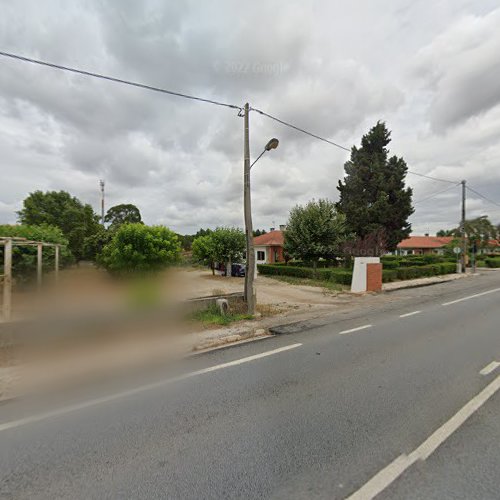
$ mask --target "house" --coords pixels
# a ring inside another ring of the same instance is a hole
[[[441,237],[425,235],[423,236],[411,236],[408,238],[401,241],[397,246],[396,255],[415,255],[436,254],[440,255],[444,253],[444,247],[450,243],[455,238],[451,237]]]
[[[280,262],[285,262],[283,249],[284,245],[284,232],[285,226],[280,226],[280,230],[275,230],[273,227],[269,232],[254,238],[255,258],[257,264],[270,264]]]
[[[453,241],[458,239],[450,236],[442,237],[425,235],[423,236],[412,236],[400,242],[397,246],[396,255],[422,255],[431,254],[444,255],[445,247]],[[500,252],[500,241],[491,239],[486,246],[485,244],[478,245],[477,254],[495,253]]]

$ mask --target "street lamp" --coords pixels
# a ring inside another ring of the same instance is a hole
[[[265,152],[272,150],[277,148],[279,144],[279,140],[277,138],[273,138],[269,140],[261,154],[254,161],[250,166],[250,170],[256,162],[263,156]]]
[[[253,230],[251,210],[250,171],[253,165],[262,157],[265,152],[277,148],[279,143],[278,139],[274,138],[270,139],[262,152],[252,164],[250,164],[249,129],[249,104],[246,103],[244,109],[244,209],[246,242],[246,260],[245,283],[244,297],[247,304],[248,313],[252,315],[255,314],[255,297],[254,286],[255,264],[255,257],[253,241]]]

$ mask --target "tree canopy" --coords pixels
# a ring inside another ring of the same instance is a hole
[[[110,224],[110,229],[116,229],[121,225],[125,223],[142,223],[141,215],[139,209],[133,204],[120,204],[110,208],[107,212],[104,219],[105,222]]]
[[[139,274],[148,273],[160,270],[177,262],[180,256],[181,247],[176,234],[168,228],[161,226],[147,226],[140,223],[122,224],[113,234],[111,241],[104,247],[98,259],[99,264],[111,272],[118,274]]]
[[[320,258],[333,259],[341,254],[341,245],[346,241],[347,236],[345,215],[338,212],[334,203],[325,199],[319,199],[318,201],[312,200],[304,206],[297,205],[290,212],[285,233],[284,249],[291,257],[311,262],[315,265]]]
[[[84,244],[85,238],[96,233],[99,227],[98,217],[89,204],[85,204],[65,191],[34,191],[23,202],[23,208],[18,213],[19,221],[25,225],[48,225],[60,228],[67,240],[69,248],[77,261],[84,257]]]
[[[364,239],[370,234],[383,232],[388,251],[396,250],[397,244],[409,235],[411,231],[411,225],[407,220],[413,212],[411,188],[405,187],[405,179],[407,172],[407,166],[404,160],[395,156],[389,157],[387,146],[390,142],[390,133],[384,122],[379,122],[362,138],[360,149],[354,146],[351,151],[351,158],[344,164],[345,174],[344,181],[339,181],[338,188],[341,197],[336,207],[345,214],[348,228],[357,238]]]

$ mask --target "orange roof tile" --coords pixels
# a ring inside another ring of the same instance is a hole
[[[451,237],[422,236],[410,236],[410,237],[402,241],[396,246],[401,249],[427,248],[431,249],[436,248],[441,248],[449,243],[455,238]]]
[[[283,246],[284,242],[284,235],[282,231],[278,230],[274,230],[262,235],[258,236],[254,238],[254,246]]]

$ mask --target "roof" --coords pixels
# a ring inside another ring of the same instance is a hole
[[[274,230],[254,238],[254,246],[283,246],[284,242],[284,233],[279,230]]]
[[[411,236],[406,239],[401,241],[396,247],[402,249],[424,248],[428,249],[441,248],[449,243],[455,238],[450,237],[424,236]]]

